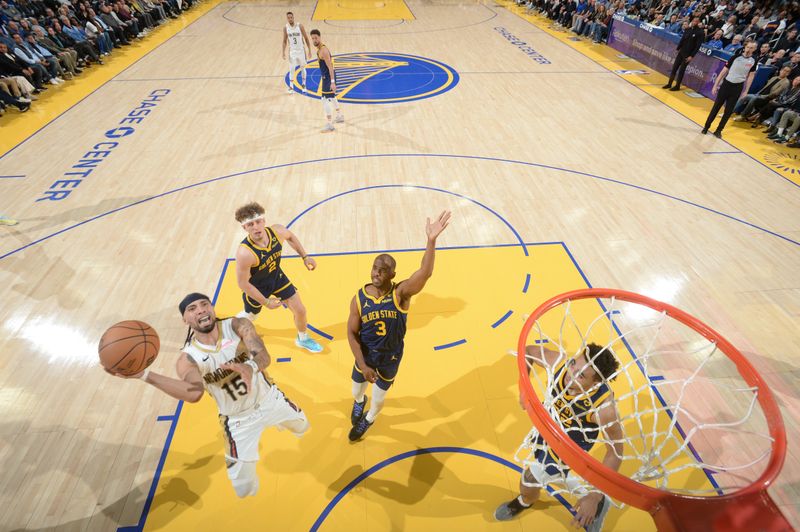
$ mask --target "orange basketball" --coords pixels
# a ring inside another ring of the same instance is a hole
[[[98,350],[101,364],[108,370],[127,376],[135,375],[151,365],[159,352],[160,344],[159,338],[155,330],[146,323],[135,320],[126,320],[111,326],[102,336],[98,346]]]

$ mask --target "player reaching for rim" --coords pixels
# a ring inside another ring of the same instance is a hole
[[[380,254],[374,261],[371,273],[371,283],[364,286],[351,301],[347,330],[350,347],[355,358],[355,364],[352,371],[352,390],[354,402],[351,414],[352,429],[349,434],[350,441],[359,440],[374,422],[376,417],[383,407],[386,394],[394,382],[403,355],[407,316],[411,298],[421,292],[433,272],[435,255],[436,239],[449,224],[451,213],[444,210],[433,223],[428,219],[426,224],[427,244],[420,267],[410,278],[394,284],[396,262],[389,254]],[[365,394],[369,383],[373,383],[372,403],[366,411],[367,398]]]
[[[550,391],[562,426],[567,435],[586,452],[592,448],[601,430],[606,434],[607,447],[603,464],[616,472],[620,467],[624,440],[615,399],[608,383],[615,378],[620,364],[610,348],[604,348],[591,342],[575,357],[567,359],[560,353],[534,345],[526,347],[526,359],[534,364],[552,369],[554,381]],[[527,442],[527,446],[534,448],[534,459],[525,467],[519,485],[520,495],[497,508],[494,515],[497,520],[503,521],[511,519],[532,505],[538,498],[542,487],[557,482],[566,485],[570,492],[580,496],[575,507],[574,523],[590,532],[600,532],[611,503],[608,497],[597,491],[588,491],[550,449],[545,447],[537,431],[532,440]]]

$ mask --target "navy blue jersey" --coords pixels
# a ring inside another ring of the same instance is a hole
[[[566,433],[583,449],[588,451],[594,444],[599,432],[599,428],[594,415],[600,404],[608,398],[611,392],[607,384],[603,383],[589,394],[571,395],[565,390],[570,384],[565,361],[554,368],[555,384],[551,391],[551,395],[556,399],[554,405],[559,414],[560,421]]]
[[[396,292],[397,286],[393,284],[391,290],[379,299],[368,294],[365,287],[360,290],[357,295],[357,301],[361,319],[361,324],[359,338],[363,353],[366,359],[378,362],[378,359],[394,356],[398,358],[402,356],[407,325],[407,311],[400,308]]]
[[[250,267],[250,282],[255,286],[265,286],[273,284],[280,274],[280,263],[282,251],[282,246],[275,232],[269,227],[265,227],[267,246],[263,247],[255,243],[248,235],[240,244],[250,250],[257,260],[257,265]]]
[[[327,62],[322,60],[320,52],[323,48],[327,48],[325,44],[320,44],[317,55],[318,55],[318,60],[320,73],[323,80],[330,80],[331,78],[330,71]],[[331,54],[331,61],[333,61],[333,58]]]

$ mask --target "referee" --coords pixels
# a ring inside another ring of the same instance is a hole
[[[709,130],[720,109],[724,104],[725,108],[721,119],[714,134],[717,138],[721,138],[721,133],[733,111],[738,100],[742,94],[747,94],[752,83],[757,65],[756,59],[753,55],[758,45],[754,42],[750,42],[743,48],[742,52],[733,55],[716,79],[711,93],[717,96],[701,133],[706,134]]]

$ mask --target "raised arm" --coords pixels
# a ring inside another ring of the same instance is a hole
[[[436,240],[443,230],[448,226],[451,215],[450,211],[443,211],[432,224],[428,217],[426,224],[427,243],[425,252],[423,256],[420,268],[408,279],[400,283],[397,288],[397,293],[401,307],[405,309],[413,296],[421,292],[427,281],[432,276],[434,265]]]
[[[221,365],[221,368],[230,370],[239,374],[245,384],[248,394],[253,381],[253,377],[257,372],[261,372],[269,366],[271,360],[266,348],[262,340],[258,334],[254,326],[248,319],[242,318],[233,318],[232,327],[235,333],[241,338],[245,345],[248,352],[252,358],[244,363],[237,363],[231,362]]]
[[[279,240],[285,241],[296,251],[303,261],[304,264],[308,270],[314,270],[316,267],[316,263],[314,259],[308,255],[306,251],[296,235],[285,227],[281,225],[276,224],[270,227],[275,233]]]
[[[360,315],[356,296],[351,300],[350,309],[347,326],[348,341],[355,360],[356,367],[359,369],[367,380],[374,383],[377,379],[377,375],[376,371],[366,365],[361,348],[359,339],[361,323]]]
[[[233,318],[232,325],[234,332],[240,336],[257,367],[257,371],[262,371],[270,365],[271,361],[270,356],[262,339],[258,334],[253,324],[250,320],[242,318]]]

